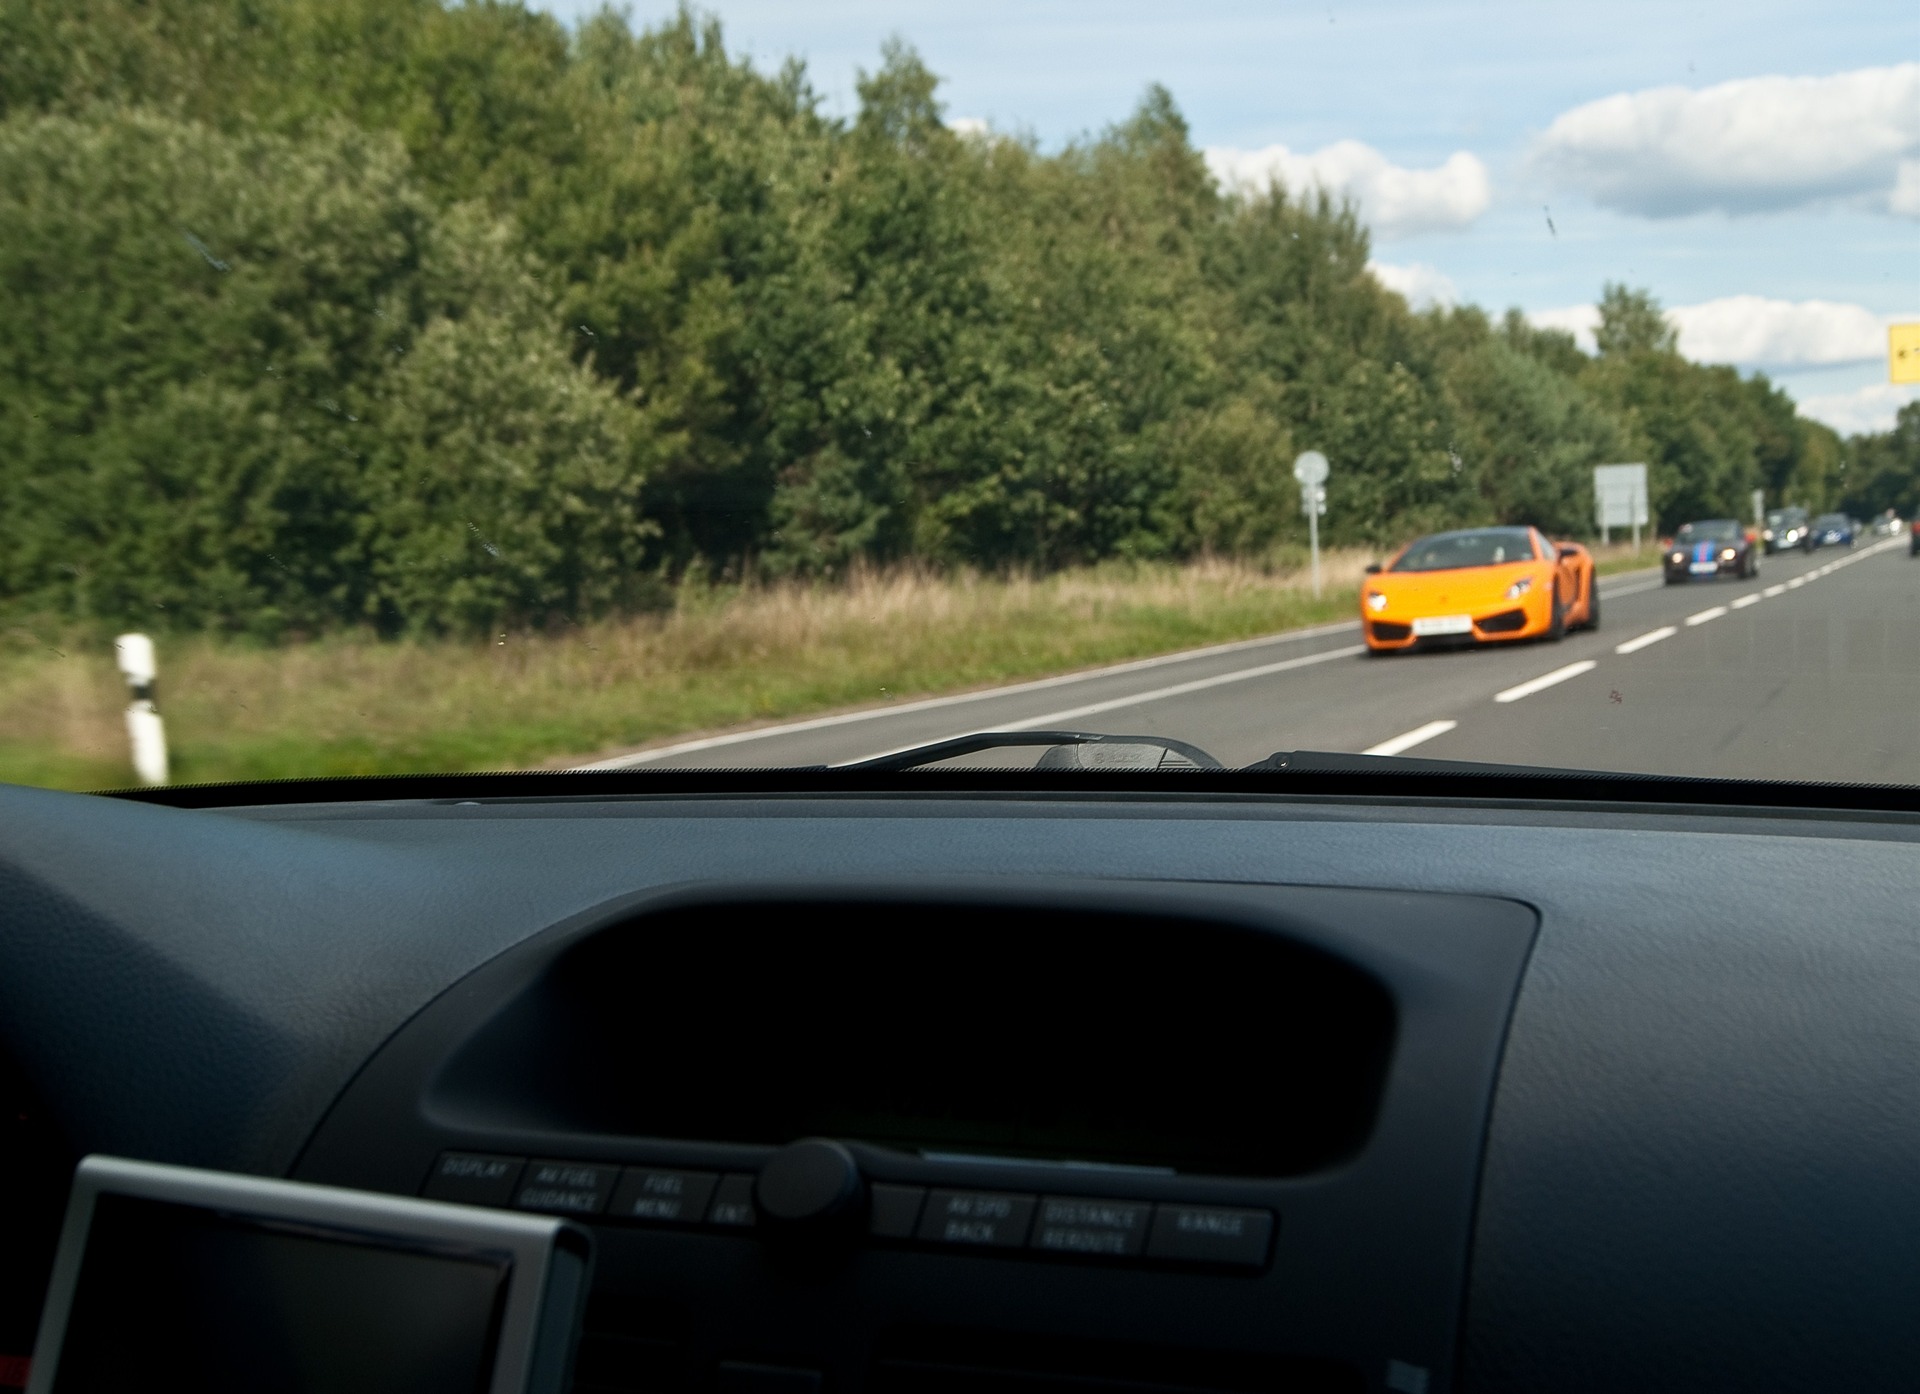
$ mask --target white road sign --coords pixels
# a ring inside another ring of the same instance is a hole
[[[1293,466],[1293,473],[1297,482],[1306,487],[1318,486],[1326,481],[1329,471],[1329,463],[1325,455],[1317,451],[1309,450],[1298,455]]]

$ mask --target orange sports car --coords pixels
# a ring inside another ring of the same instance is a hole
[[[1592,555],[1579,543],[1553,543],[1532,526],[1502,526],[1437,533],[1412,542],[1384,564],[1370,566],[1362,589],[1361,612],[1366,645],[1375,655],[1425,644],[1560,638],[1571,628],[1597,628],[1600,612]]]

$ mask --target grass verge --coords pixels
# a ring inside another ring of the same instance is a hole
[[[1214,560],[1183,566],[1109,565],[1042,578],[949,577],[907,572],[857,577],[845,584],[686,591],[671,614],[592,624],[557,636],[506,633],[489,641],[384,641],[348,634],[274,649],[198,637],[160,638],[160,697],[178,782],[559,765],[688,734],[1003,683],[1300,627],[1354,615],[1359,575],[1373,553],[1353,550],[1325,558],[1325,594],[1316,600],[1303,573]],[[106,638],[83,640],[12,628],[0,642],[0,780],[76,790],[131,783],[122,713],[125,697]]]

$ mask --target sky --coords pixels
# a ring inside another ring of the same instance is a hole
[[[1316,184],[1355,199],[1372,232],[1376,276],[1417,303],[1471,303],[1584,332],[1603,283],[1617,280],[1652,291],[1669,310],[1687,356],[1766,372],[1810,414],[1846,431],[1883,429],[1920,389],[1887,383],[1886,324],[1920,319],[1920,6],[1905,0],[1624,0],[1587,4],[1483,0],[1478,3],[1081,0],[895,0],[710,0],[731,49],[768,70],[799,56],[829,113],[852,114],[858,72],[876,67],[888,37],[905,39],[938,75],[949,121],[1060,147],[1126,117],[1151,82],[1168,87],[1222,182]],[[675,0],[629,0],[636,28],[673,17]],[[569,23],[599,6],[582,0],[547,0],[547,8]]]

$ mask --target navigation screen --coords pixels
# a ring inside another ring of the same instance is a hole
[[[347,1239],[297,1226],[238,1218],[199,1208],[107,1193],[97,1200],[56,1376],[55,1394],[103,1394],[162,1388],[226,1394],[477,1394],[490,1378],[508,1264]]]

